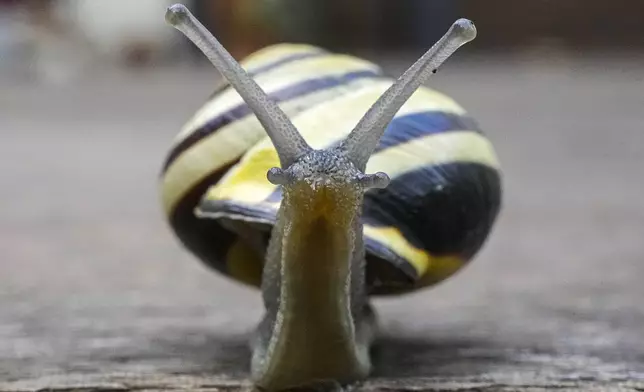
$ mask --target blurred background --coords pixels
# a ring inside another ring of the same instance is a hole
[[[284,41],[307,42],[335,50],[371,55],[408,50],[418,52],[433,42],[462,14],[475,21],[481,33],[468,53],[478,52],[523,55],[536,51],[543,55],[557,50],[558,54],[587,56],[599,52],[639,51],[644,45],[643,4],[630,0],[601,1],[572,0],[568,1],[542,0],[519,2],[508,0],[493,0],[482,2],[471,0],[407,0],[394,2],[383,0],[328,1],[268,0],[230,0],[200,1],[195,0],[185,2],[203,22],[235,56],[241,57],[267,44]],[[3,73],[52,81],[65,78],[98,64],[132,67],[172,64],[186,60],[182,52],[197,53],[164,23],[159,10],[173,2],[160,0],[125,1],[77,0],[2,0],[0,4],[1,37],[0,46],[0,69]],[[203,60],[201,55],[195,55],[195,61]]]
[[[217,0],[184,2],[238,59],[268,44],[283,41],[307,42],[381,62],[389,73],[397,76],[441,36],[457,17],[473,19],[479,36],[452,57],[428,84],[458,100],[480,124],[494,144],[504,169],[504,207],[493,234],[472,265],[439,286],[401,299],[378,300],[384,328],[384,358],[377,366],[377,374],[389,377],[411,376],[501,379],[644,380],[644,284],[644,180],[644,2],[635,0]],[[164,221],[157,188],[158,174],[173,137],[211,93],[220,76],[181,34],[163,22],[167,0],[0,0],[0,382],[30,379],[53,374],[122,372],[246,374],[246,339],[262,312],[258,294],[213,273],[181,249]]]
[[[599,1],[571,0],[564,2],[553,0],[538,0],[519,2],[508,0],[407,0],[394,2],[383,0],[328,1],[294,0],[227,0],[205,1],[185,1],[203,22],[235,56],[242,57],[268,44],[285,41],[305,42],[323,46],[329,49],[371,55],[404,51],[418,51],[424,49],[442,35],[454,20],[463,15],[475,21],[481,33],[468,53],[482,52],[488,56],[502,54],[527,55],[536,50],[543,56],[554,51],[560,54],[586,56],[600,52],[640,51],[644,44],[643,4],[630,0]],[[89,0],[2,0],[0,4],[0,15],[2,38],[0,42],[0,71],[18,76],[38,77],[47,80],[63,79],[84,69],[107,64],[128,67],[155,66],[186,61],[185,52],[195,54],[196,61],[204,59],[159,17],[161,9],[173,2],[161,0],[142,0],[134,3],[123,0],[111,1]]]

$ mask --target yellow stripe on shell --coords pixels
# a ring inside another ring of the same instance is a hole
[[[467,261],[456,255],[446,255],[442,256],[430,255],[428,262],[428,266],[424,274],[420,276],[419,280],[415,284],[415,288],[430,286],[441,281],[459,271]]]
[[[364,235],[382,244],[386,244],[386,247],[409,262],[414,268],[420,277],[425,272],[429,264],[430,257],[428,253],[411,245],[397,228],[393,227],[378,227],[365,224],[363,229]]]
[[[464,261],[461,257],[453,255],[439,256],[430,255],[427,251],[417,248],[409,243],[398,229],[393,227],[378,227],[365,224],[363,229],[364,235],[382,244],[395,253],[403,258],[413,266],[420,278],[416,283],[416,287],[420,287],[430,285],[439,281],[451,275],[459,269],[463,265]]]
[[[367,164],[366,173],[374,173],[380,171],[387,173],[393,179],[407,172],[423,167],[453,162],[468,162],[482,164],[494,168],[499,168],[499,163],[491,142],[483,135],[477,132],[468,130],[462,130],[428,135],[382,150],[372,156]]]
[[[350,72],[363,71],[371,71],[378,72],[381,68],[365,60],[345,55],[329,54],[321,57],[307,58],[287,63],[254,78],[260,87],[269,95],[284,88],[302,83],[314,78],[333,77],[341,76]],[[173,141],[174,146],[202,127],[212,119],[217,117],[244,103],[242,97],[233,89],[227,89],[220,93],[207,102],[189,119],[176,136]]]
[[[314,148],[323,148],[346,137],[366,111],[392,83],[387,81],[377,81],[362,89],[350,94],[323,103],[299,114],[292,119],[293,123],[310,145]],[[213,200],[228,199],[243,203],[253,204],[262,202],[275,190],[275,186],[267,181],[266,173],[269,168],[279,166],[279,159],[270,139],[264,138],[247,152],[242,160],[223,177],[218,184],[208,190],[206,198]],[[424,88],[416,91],[395,116],[397,117],[413,113],[435,110],[457,114],[465,114],[464,110],[448,97],[431,89]],[[412,169],[419,166],[413,161],[417,158],[413,158],[399,164],[414,163]],[[389,172],[388,167],[377,171]],[[404,148],[402,144],[391,149]],[[374,155],[371,160],[388,149]],[[386,160],[391,158],[385,158],[382,166],[386,166]]]

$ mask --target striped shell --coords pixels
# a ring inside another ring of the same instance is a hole
[[[380,295],[407,292],[439,282],[455,273],[477,253],[489,235],[498,213],[501,201],[501,179],[497,157],[491,144],[461,106],[445,95],[422,86],[411,97],[392,120],[367,166],[367,173],[386,172],[392,180],[386,189],[371,189],[365,193],[363,222],[367,257],[367,283],[371,294]],[[183,245],[205,263],[235,280],[259,287],[264,256],[281,198],[280,188],[267,181],[266,174],[271,167],[280,166],[277,153],[255,116],[234,89],[223,83],[178,134],[164,164],[161,183],[163,206],[171,227]],[[355,57],[328,52],[312,46],[296,44],[278,44],[255,52],[240,63],[269,95],[278,103],[313,148],[329,147],[344,138],[373,103],[394,82],[375,64]]]

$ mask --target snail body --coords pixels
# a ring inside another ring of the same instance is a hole
[[[185,248],[210,267],[235,280],[261,289],[266,312],[252,340],[253,356],[250,370],[255,384],[267,390],[277,390],[321,380],[348,383],[366,378],[372,369],[368,351],[375,331],[375,315],[369,304],[369,296],[402,294],[428,287],[450,277],[477,254],[491,231],[501,204],[501,175],[494,148],[467,112],[452,99],[421,84],[453,51],[476,36],[473,23],[462,19],[397,81],[387,76],[377,65],[356,57],[333,53],[304,44],[275,44],[250,55],[239,64],[182,5],[170,6],[165,19],[199,46],[226,79],[181,130],[165,160],[161,182],[162,203],[171,229]]]

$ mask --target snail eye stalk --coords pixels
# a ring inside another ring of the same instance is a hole
[[[397,80],[373,105],[338,148],[346,154],[360,170],[364,169],[369,158],[377,146],[387,126],[398,111],[411,96],[438,68],[444,62],[460,47],[476,37],[476,28],[471,20],[459,19],[454,23],[443,37],[437,42],[401,76]]]
[[[288,167],[301,156],[309,152],[311,148],[283,111],[267,95],[211,33],[196,19],[184,5],[176,4],[169,7],[166,12],[165,18],[167,22],[181,32],[196,45],[219,71],[230,83],[253,111],[271,139],[278,153],[282,167]]]

